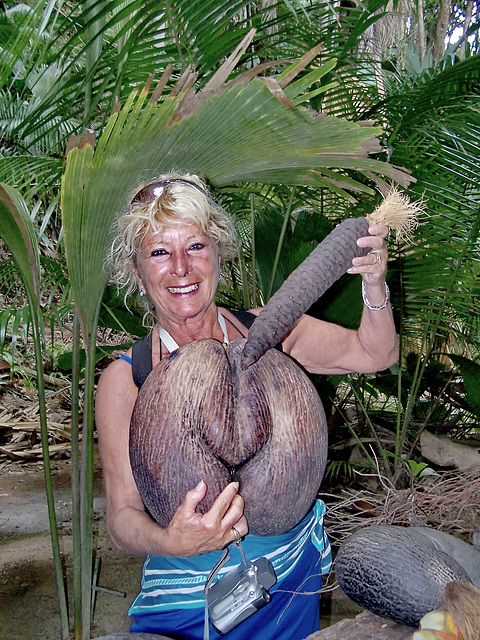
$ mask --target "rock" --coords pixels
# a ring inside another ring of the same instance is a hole
[[[437,465],[444,467],[455,467],[461,469],[480,464],[480,454],[477,449],[467,445],[458,444],[454,442],[448,437],[435,435],[427,431],[423,431],[420,438],[421,452],[423,457]]]

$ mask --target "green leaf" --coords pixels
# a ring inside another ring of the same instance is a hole
[[[0,183],[0,235],[9,248],[17,265],[25,286],[38,308],[40,293],[39,275],[40,271],[40,260],[36,236],[26,204],[19,192],[4,183]]]
[[[480,417],[480,364],[465,357],[452,354],[448,354],[451,359],[459,368],[462,375],[468,402],[470,405],[474,414],[478,417]]]
[[[136,308],[136,306],[131,300],[127,301],[127,309],[133,309],[130,311],[125,309],[125,304],[123,296],[117,294],[116,288],[111,286],[107,286],[102,302],[99,317],[99,326],[106,327],[129,334],[133,336],[142,337],[149,331],[143,326],[142,317],[143,312],[139,313]]]
[[[424,462],[417,462],[414,460],[410,460],[409,459],[408,464],[414,476],[414,477],[418,477],[428,466],[428,464]]]
[[[293,101],[302,93],[308,89],[315,83],[334,69],[338,61],[334,58],[305,75],[299,80],[289,85],[285,90],[285,94]]]
[[[116,345],[102,346],[97,345],[95,360],[97,362],[106,356],[108,357],[116,351],[128,350],[132,346],[132,342],[128,342]],[[59,368],[60,369],[65,372],[69,372],[72,370],[73,362],[73,353],[70,351],[66,351],[58,356],[56,363]],[[82,370],[85,368],[86,360],[86,352],[82,348],[79,355],[79,363]]]
[[[50,465],[46,411],[45,389],[43,379],[43,362],[40,335],[39,292],[39,274],[40,266],[39,253],[35,234],[25,202],[16,190],[4,184],[0,184],[0,235],[9,247],[16,262],[23,281],[27,296],[29,308],[29,316],[32,322],[36,364],[40,425],[47,503],[56,579],[60,605],[62,632],[63,637],[67,637],[68,631],[68,613],[66,603],[66,593],[62,570]]]

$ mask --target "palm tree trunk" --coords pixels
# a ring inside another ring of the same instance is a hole
[[[473,11],[473,0],[468,0],[467,6],[465,12],[465,20],[463,28],[463,36],[464,38],[459,50],[459,57],[462,61],[465,59],[466,41],[466,35],[471,22],[472,15]]]
[[[441,0],[441,3],[435,33],[433,54],[434,62],[438,62],[443,57],[445,50],[445,42],[449,21],[451,4],[451,0]]]
[[[423,62],[425,55],[425,35],[424,12],[424,5],[423,0],[417,0],[417,37],[419,49],[419,53],[420,61]]]

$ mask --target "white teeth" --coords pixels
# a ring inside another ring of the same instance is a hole
[[[198,284],[192,284],[192,285],[185,287],[168,287],[169,292],[176,294],[179,293],[188,293],[197,289],[198,289]]]

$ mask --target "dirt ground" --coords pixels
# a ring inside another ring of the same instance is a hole
[[[36,462],[21,463],[0,461],[0,640],[58,640],[61,636],[56,590],[44,488],[43,465]],[[95,471],[95,541],[100,564],[98,584],[102,589],[96,592],[92,626],[92,637],[128,630],[130,622],[127,611],[138,590],[143,558],[124,554],[114,548],[105,531],[105,505],[100,467]],[[69,461],[51,461],[55,490],[55,501],[58,518],[62,553],[65,561],[67,580],[71,583],[71,503]],[[338,590],[322,595],[322,629],[346,617],[353,617],[362,610],[349,600]],[[109,593],[104,588],[121,594]]]
[[[44,478],[42,465],[38,463],[4,463],[0,471],[0,639],[5,640],[58,640],[61,636],[56,587],[48,525],[47,507],[44,495]],[[102,490],[101,474],[99,469],[95,475],[95,542],[100,560],[99,586],[122,593],[121,597],[100,590],[96,592],[92,631],[92,636],[128,630],[129,624],[127,609],[137,592],[143,558],[122,554],[113,547],[105,531],[105,503]],[[55,501],[59,526],[61,550],[65,563],[67,579],[71,584],[71,502],[69,462],[53,461],[52,466],[55,488]]]

